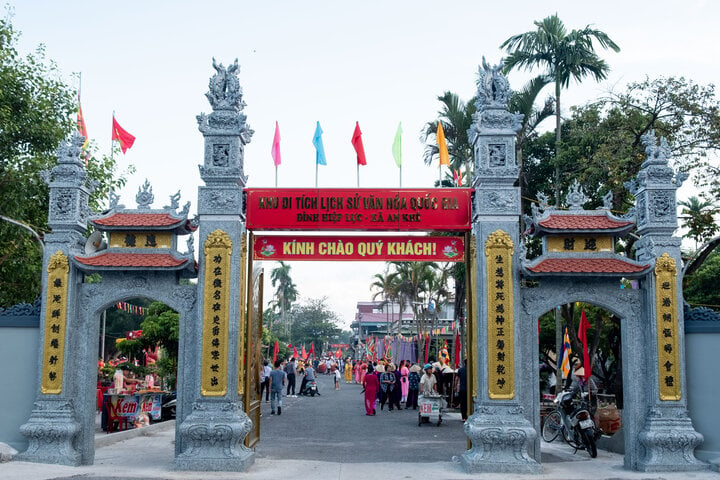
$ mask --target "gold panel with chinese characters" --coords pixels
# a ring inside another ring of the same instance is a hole
[[[221,230],[215,230],[208,235],[204,247],[204,294],[202,340],[201,383],[201,392],[203,396],[224,396],[227,392],[228,364],[229,314],[230,286],[230,260],[232,249],[232,243],[228,234]]]
[[[513,292],[513,255],[514,245],[509,234],[501,230],[497,230],[489,235],[485,245],[485,250],[487,270],[487,313],[488,357],[488,393],[490,399],[514,399],[514,315]]]
[[[677,294],[677,270],[675,260],[666,253],[657,259],[654,273],[656,281],[656,315],[658,359],[659,387],[660,399],[664,401],[676,401],[681,399],[681,385],[679,357],[679,332]]]
[[[579,236],[575,237],[553,236],[547,236],[547,252],[565,252],[584,253],[609,252],[613,252],[613,244],[612,237],[606,236],[596,237],[592,237]]]
[[[244,375],[246,363],[245,358],[245,352],[246,332],[248,331],[247,324],[247,280],[247,265],[248,259],[247,236],[243,234],[241,242],[240,277],[239,311],[238,352],[238,376],[237,391],[239,395],[243,395],[245,391],[245,377]]]
[[[172,248],[172,232],[139,232],[131,231],[122,232],[118,231],[109,233],[109,247],[114,248]]]
[[[47,269],[47,294],[45,304],[45,324],[41,388],[42,394],[60,394],[62,390],[65,340],[66,336],[67,304],[69,273],[69,262],[67,256],[60,250],[51,256]]]

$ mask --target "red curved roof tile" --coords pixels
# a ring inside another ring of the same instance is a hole
[[[638,265],[621,259],[613,258],[599,258],[595,259],[587,258],[548,258],[531,267],[526,268],[533,273],[587,273],[610,274],[631,274],[641,272],[649,268],[649,265]]]
[[[604,215],[550,215],[550,217],[537,223],[546,229],[561,230],[612,230],[626,227],[634,223],[630,221],[621,221],[615,220]]]
[[[92,257],[85,257],[75,256],[76,261],[84,265],[98,267],[142,267],[146,268],[155,267],[160,267],[171,268],[178,267],[188,262],[188,259],[178,259],[167,253],[151,253],[147,254],[135,253],[126,253],[104,252],[100,254]]]
[[[116,213],[107,217],[93,220],[92,222],[98,225],[113,227],[167,227],[184,223],[186,220],[183,218],[173,218],[169,213]]]

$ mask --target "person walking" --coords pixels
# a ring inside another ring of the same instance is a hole
[[[285,372],[287,375],[287,387],[286,396],[297,397],[295,390],[296,385],[297,367],[294,356],[290,360],[285,367]]]
[[[340,384],[341,374],[339,369],[335,369],[334,374],[334,380],[335,390],[340,390]]]
[[[388,366],[391,372],[395,377],[395,382],[394,387],[392,391],[389,396],[390,406],[391,411],[394,406],[398,410],[402,409],[400,405],[401,399],[401,382],[402,378],[400,372],[396,368],[394,364],[390,363]]]
[[[350,361],[349,359],[346,359],[343,370],[345,383],[352,383],[353,377],[353,366]]]
[[[391,371],[389,371],[389,366],[387,371],[383,367],[383,371],[380,375],[380,409],[383,410],[385,403],[388,402],[389,404],[389,410],[392,411],[393,409],[393,405],[391,396],[396,383],[395,374]],[[377,367],[380,369],[380,366]]]
[[[418,404],[418,400],[420,380],[420,373],[422,370],[418,364],[414,364],[409,368],[408,383],[408,396],[406,404],[406,409],[412,408],[417,410]]]
[[[375,372],[371,364],[368,368],[368,374],[364,376],[363,387],[366,415],[376,415],[375,407],[375,403],[379,387],[378,377],[373,373]]]
[[[467,374],[466,365],[467,359],[463,359],[462,364],[458,370],[456,379],[458,386],[458,396],[460,408],[461,418],[463,421],[467,420]]]
[[[270,373],[268,377],[271,402],[270,401],[271,415],[276,414],[276,404],[277,406],[277,414],[281,416],[282,410],[282,395],[286,374],[281,368],[281,361],[277,359],[274,363],[274,368]]]
[[[268,360],[263,360],[263,367],[261,371],[260,398],[262,398],[264,391],[265,395],[265,401],[268,402],[269,400],[269,392],[270,394],[269,385],[270,387],[269,380],[269,376],[272,370],[269,364]]]

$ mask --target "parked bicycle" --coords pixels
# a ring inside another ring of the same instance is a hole
[[[593,459],[597,456],[596,438],[599,431],[596,426],[588,408],[587,393],[583,393],[580,402],[576,404],[573,400],[573,394],[569,391],[563,391],[555,397],[556,409],[549,413],[545,418],[542,430],[542,436],[545,441],[552,442],[562,433],[564,439],[576,452],[579,448],[586,450]]]

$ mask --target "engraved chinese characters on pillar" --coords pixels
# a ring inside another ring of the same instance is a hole
[[[42,394],[61,394],[62,388],[67,310],[67,302],[69,271],[69,265],[68,258],[61,251],[57,251],[50,259],[47,267],[48,275],[47,295],[45,302],[45,324],[41,388]]]
[[[677,270],[675,260],[666,253],[657,259],[655,268],[656,288],[657,336],[659,385],[660,399],[664,401],[675,401],[681,399],[681,389],[680,368],[679,364],[677,302],[676,282]]]
[[[488,379],[489,399],[514,399],[514,318],[513,295],[513,267],[512,262],[514,245],[509,234],[501,230],[497,230],[489,235],[485,247],[487,271],[487,295]]]
[[[201,392],[203,396],[224,396],[227,392],[227,375],[228,341],[230,286],[230,257],[232,250],[232,243],[227,233],[220,230],[216,230],[209,234],[205,242],[204,251],[204,295],[202,349],[201,376]]]

